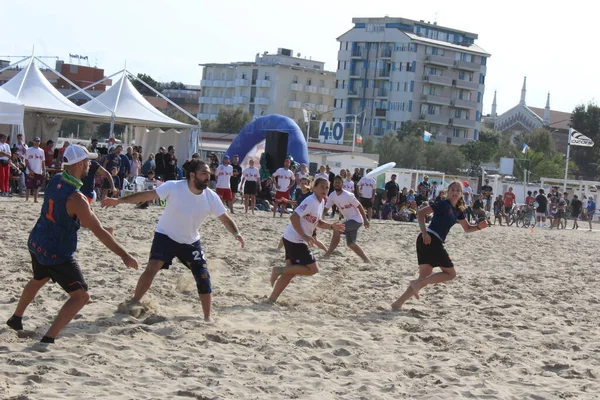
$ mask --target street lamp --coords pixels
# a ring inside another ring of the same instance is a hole
[[[356,114],[352,117],[354,117],[353,138],[352,145],[352,152],[356,151],[355,150],[356,136],[357,118],[361,115],[367,111],[365,110],[364,110],[358,114]]]

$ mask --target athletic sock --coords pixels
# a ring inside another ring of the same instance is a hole
[[[39,341],[42,343],[47,343],[51,344],[55,343],[55,339],[47,336],[45,336]]]
[[[22,317],[19,317],[15,315],[13,315],[6,323],[8,326],[14,330],[19,331],[23,330],[22,319]]]

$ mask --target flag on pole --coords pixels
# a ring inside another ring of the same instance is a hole
[[[568,140],[569,145],[572,145],[588,147],[593,147],[594,143],[590,138],[582,134],[576,130],[570,127],[569,132],[569,142]]]
[[[425,130],[424,131],[423,135],[423,139],[425,142],[429,142],[432,136],[432,134]]]
[[[523,143],[522,146],[522,153],[526,153],[530,147],[525,143]]]
[[[356,143],[358,144],[362,144],[362,136],[359,134],[357,134],[356,137]]]
[[[304,108],[302,109],[304,120],[306,125],[308,125],[309,121],[309,112],[305,109]]]

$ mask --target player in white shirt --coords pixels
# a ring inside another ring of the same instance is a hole
[[[376,191],[376,180],[373,178],[367,178],[366,176],[361,178],[357,185],[359,191],[360,197],[359,201],[368,214],[368,220],[372,220],[372,209],[375,197]],[[367,169],[366,174],[372,171],[372,169]]]
[[[233,174],[233,167],[230,163],[230,158],[226,154],[223,158],[223,164],[216,168],[215,174],[217,179],[216,192],[226,206],[228,206],[232,214],[234,213],[233,206],[233,195],[231,189],[231,178]]]
[[[6,144],[7,136],[0,133],[0,196],[13,196],[9,193],[10,173],[10,166],[9,161],[12,156],[10,146],[7,142]]]
[[[346,244],[351,249],[365,262],[370,263],[370,259],[366,256],[364,252],[356,242],[358,230],[363,224],[367,229],[369,226],[369,222],[366,218],[365,211],[360,203],[353,194],[347,191],[343,190],[343,178],[340,176],[336,176],[334,182],[334,191],[330,193],[326,201],[324,213],[326,214],[328,209],[336,205],[340,213],[345,219],[343,224],[345,227],[344,233],[346,237]],[[329,248],[323,257],[329,257],[337,247],[340,241],[340,233],[334,231]]]
[[[351,179],[351,175],[348,170],[344,169],[342,169],[340,173],[340,175],[343,179],[343,184],[342,188],[352,194],[356,193],[355,192],[355,184]]]
[[[314,179],[323,178],[329,180],[329,176],[326,172],[326,168],[325,165],[321,165],[318,173],[316,173]]]
[[[29,148],[25,151],[25,162],[27,169],[26,184],[25,201],[28,201],[30,189],[33,191],[34,203],[38,203],[38,197],[39,189],[43,184],[46,172],[45,169],[45,152],[39,147],[41,139],[39,137],[35,137],[33,147]]]
[[[249,162],[249,167],[243,170],[242,174],[242,178],[240,186],[243,188],[244,198],[245,213],[249,212],[248,211],[249,201],[250,201],[251,210],[253,215],[255,210],[256,194],[261,190],[260,173],[258,169],[254,167],[255,162],[252,158]]]
[[[274,201],[275,204],[273,212],[273,217],[277,216],[275,215],[279,204],[280,218],[287,206],[287,204],[290,200],[290,190],[295,181],[294,173],[289,168],[291,163],[290,159],[285,159],[283,168],[277,169],[273,176],[273,180],[276,184],[276,193]]]
[[[141,312],[142,307],[140,301],[151,285],[154,278],[161,269],[168,269],[175,257],[190,269],[195,279],[206,323],[211,322],[212,290],[210,278],[200,241],[198,230],[208,215],[216,216],[244,248],[244,240],[235,223],[229,216],[219,197],[208,188],[211,172],[209,166],[201,160],[195,159],[187,164],[186,180],[165,182],[155,190],[138,192],[118,199],[108,198],[102,201],[102,207],[109,207],[124,203],[134,204],[159,200],[166,200],[166,205],[157,225],[150,253],[148,265],[138,281],[133,299],[126,305],[132,313]]]
[[[283,235],[283,239],[285,250],[285,267],[273,267],[270,282],[274,288],[269,298],[269,302],[275,302],[282,292],[296,275],[315,275],[318,271],[318,265],[314,256],[308,246],[314,244],[313,233],[317,227],[323,229],[332,229],[337,232],[344,232],[344,226],[339,223],[330,224],[321,220],[323,213],[325,198],[328,193],[329,183],[327,179],[320,178],[314,181],[313,195],[307,197],[293,213]]]

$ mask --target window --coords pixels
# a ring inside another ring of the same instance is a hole
[[[403,91],[407,92],[408,90],[408,82],[404,82],[403,87]]]
[[[323,97],[321,96],[319,96],[318,100],[318,104],[324,105],[322,104],[324,104],[323,101]]]
[[[312,80],[309,76],[309,78],[307,78],[307,85],[310,85],[308,86],[312,85]]]
[[[466,71],[459,71],[459,76],[458,76],[460,80],[465,80],[466,73],[464,72]]]
[[[304,102],[306,103],[310,103],[310,95],[305,95]]]
[[[334,99],[334,108],[337,108],[337,99]]]
[[[456,109],[455,112],[454,117],[457,118],[461,118],[462,110],[458,109]]]
[[[428,108],[427,113],[430,115],[434,115],[438,113],[437,110],[438,107],[434,106],[436,105],[428,105]]]
[[[268,81],[270,80],[270,76],[266,73],[265,74],[264,79]]]
[[[324,80],[320,80],[320,87],[325,87],[325,81]]]
[[[335,83],[335,87],[336,89],[339,88],[339,80],[336,80]],[[296,83],[298,82],[293,82]]]
[[[242,73],[241,78],[242,79],[247,79],[247,74],[246,73]]]
[[[458,129],[454,129],[453,133],[453,137],[458,138],[460,137],[460,130]]]
[[[296,92],[292,92],[291,100],[293,101],[297,101],[297,94]]]

